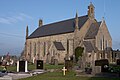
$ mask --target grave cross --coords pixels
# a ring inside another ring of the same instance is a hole
[[[67,68],[66,70],[64,66],[62,70],[63,71],[63,75],[65,75],[65,71],[67,71]]]

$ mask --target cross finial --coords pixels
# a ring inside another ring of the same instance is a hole
[[[104,20],[104,17],[102,17],[102,20]]]
[[[103,16],[102,18],[102,22],[105,22],[105,18]]]

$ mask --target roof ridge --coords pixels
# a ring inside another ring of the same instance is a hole
[[[42,26],[40,27],[42,27],[55,24],[67,21],[75,19],[76,18],[71,18],[63,20],[50,23],[46,24]],[[77,18],[87,17],[89,15],[82,15],[84,16],[80,16]],[[39,26],[38,28],[40,28]]]
[[[28,39],[33,38],[42,37],[51,35],[55,35],[69,33],[74,32],[74,19],[76,18],[70,18],[72,19],[67,19],[65,20],[52,23],[48,24],[42,26],[37,28],[28,38]],[[79,19],[79,28],[81,28],[88,19],[88,15],[83,15],[85,16],[80,16]]]

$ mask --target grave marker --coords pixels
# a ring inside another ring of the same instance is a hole
[[[66,70],[64,66],[62,70],[63,71],[63,75],[65,75],[65,73],[67,70],[67,68]]]
[[[37,60],[36,67],[38,69],[43,69],[43,60]]]
[[[73,66],[73,61],[71,60],[65,60],[65,66],[68,71],[71,70],[72,70]]]
[[[27,67],[27,61],[17,61],[17,72],[28,72]]]

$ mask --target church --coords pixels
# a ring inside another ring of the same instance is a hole
[[[93,61],[104,58],[105,59],[111,60],[111,56],[112,56],[110,53],[112,46],[112,40],[111,36],[109,32],[106,24],[104,18],[100,21],[97,21],[95,17],[95,8],[93,4],[91,2],[88,7],[87,15],[80,16],[79,17],[77,12],[74,18],[61,21],[49,24],[43,24],[43,22],[40,18],[39,23],[39,25],[35,31],[32,34],[28,35],[28,27],[27,25],[26,32],[26,40],[24,52],[24,58],[29,61],[31,61],[34,59],[38,60],[42,60],[46,63],[52,63],[55,61],[57,61],[59,63],[64,63],[64,60],[66,56],[70,57],[74,57],[75,55],[75,49],[80,46],[80,47],[84,47],[84,51],[83,51],[82,55],[84,62],[89,62],[91,63]]]

